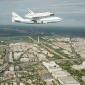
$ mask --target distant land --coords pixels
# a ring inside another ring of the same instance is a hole
[[[52,27],[46,26],[48,27],[38,26],[23,26],[25,25],[21,26],[17,25],[18,26],[14,25],[0,25],[0,37],[4,37],[8,36],[12,37],[10,36],[21,36],[34,35],[34,36],[39,34],[39,35],[43,36],[46,35],[51,35],[55,34],[63,36],[69,35],[68,36],[85,37],[85,28],[77,27],[56,27],[50,26]]]

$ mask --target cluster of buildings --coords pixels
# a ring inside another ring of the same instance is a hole
[[[78,70],[80,70],[85,69],[85,61],[83,62],[81,63],[83,64],[77,65],[73,65],[72,68]]]
[[[72,41],[72,45],[77,53],[78,54],[79,54],[82,60],[85,60],[85,38],[73,38]]]
[[[72,52],[71,46],[69,42],[70,42],[70,38],[68,37],[61,37],[47,38],[48,37],[44,38],[46,41],[50,41],[52,42],[48,44],[52,47],[52,48],[56,50],[57,49],[62,53],[69,55],[67,56],[70,57],[71,57],[71,54],[73,57]]]
[[[80,83],[73,78],[66,70],[64,70],[57,64],[53,61],[48,61],[50,62],[43,62],[43,64],[46,68],[52,75],[54,79],[56,79],[58,83],[56,84],[59,85],[80,85]]]
[[[2,55],[6,54],[4,52],[6,48],[6,46],[4,45],[0,45],[0,65],[3,65],[4,63],[4,57],[6,57]]]
[[[65,42],[57,41],[52,43],[54,44],[52,45],[54,45],[60,48],[67,50],[69,52],[71,52],[70,44]]]
[[[48,80],[49,79],[53,78],[52,77],[44,68],[41,73],[38,71],[38,74],[37,73],[37,71],[34,71],[34,67],[32,67],[32,66],[36,64],[38,65],[38,63],[44,61],[48,61],[47,57],[49,56],[50,57],[55,56],[49,52],[49,51],[44,48],[39,46],[38,44],[30,43],[22,42],[18,42],[20,43],[10,43],[9,46],[9,54],[8,59],[9,57],[8,61],[9,60],[8,62],[10,63],[8,66],[8,70],[5,71],[2,79],[4,81],[5,81],[7,82],[2,82],[1,85],[9,85],[9,83],[6,81],[11,81],[10,82],[10,85],[25,85],[25,83],[30,83],[28,84],[33,85],[31,84],[36,85],[32,82],[37,83],[43,83],[42,80],[43,81],[48,82],[46,83],[49,83]],[[39,77],[36,75],[42,76],[41,77],[41,81],[38,81],[37,77]],[[36,67],[35,67],[36,69],[40,69]],[[43,68],[42,65],[41,67]],[[49,85],[49,84],[46,84],[48,85]],[[26,79],[27,78],[29,79]]]
[[[49,52],[44,48],[40,48],[37,44],[27,43],[14,43],[13,45],[13,43],[9,45],[11,52],[10,50],[10,54],[9,58],[11,58],[10,55],[11,57],[13,53],[14,60],[16,60],[20,59],[21,62],[36,61],[36,62],[39,61],[45,60],[46,62],[47,58],[46,59],[47,56],[51,57],[54,55]],[[12,62],[12,59],[11,60]]]
[[[41,81],[45,81],[46,85],[53,85],[54,82],[55,84],[56,85],[80,85],[80,84],[70,73],[63,69],[57,64],[56,65],[55,60],[54,61],[52,60],[51,62],[51,59],[55,59],[54,57],[56,55],[50,51],[43,46],[41,45],[39,45],[39,40],[38,38],[38,43],[29,43],[25,42],[11,43],[9,45],[8,63],[6,63],[1,67],[0,68],[1,71],[4,71],[4,76],[3,74],[2,80],[3,80],[7,82],[2,82],[1,85],[9,85],[9,82],[6,81],[9,81],[10,81],[10,85],[26,85],[26,83],[32,85],[37,85],[41,84],[38,82],[44,83]],[[47,41],[51,41],[51,43],[48,43],[51,47],[55,52],[59,52],[61,55],[65,56],[67,60],[71,58],[73,55],[71,46],[71,44],[77,54],[79,54],[82,59],[84,60],[85,56],[85,51],[84,53],[85,47],[85,40],[80,38],[79,38],[76,40],[75,38],[71,39],[67,37],[66,39],[65,37],[59,38],[48,38],[46,36],[45,40],[47,39]],[[85,62],[81,63],[83,64],[78,65],[74,65],[70,68],[77,70],[80,70],[85,69]],[[85,80],[85,76],[82,76],[82,80]],[[68,56],[67,58],[64,54],[67,54]],[[1,62],[1,55],[0,57],[0,64]],[[4,70],[2,69],[7,68],[9,69]],[[37,84],[32,84],[35,83]],[[63,58],[62,59],[63,61]]]
[[[19,52],[23,52],[32,47],[32,43],[28,43],[24,42],[26,43],[22,42],[18,42],[20,43],[10,43],[9,45],[10,51]]]
[[[51,41],[51,43],[49,44],[52,48],[57,49],[61,49],[59,48],[63,49],[60,51],[66,54],[70,57],[71,57],[75,56],[72,54],[75,49],[75,53],[76,51],[78,55],[79,54],[82,60],[85,60],[85,38],[80,38],[82,37],[78,38],[80,37],[76,38],[78,37],[74,38],[76,37],[72,38],[68,37],[51,37],[53,38],[49,37],[44,37],[46,38],[42,38],[47,41]],[[72,47],[73,47],[73,48],[72,49]],[[74,49],[74,50],[73,51],[73,49]]]

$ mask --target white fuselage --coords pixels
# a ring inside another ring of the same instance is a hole
[[[25,19],[17,20],[16,18],[15,22],[19,22],[29,24],[33,23],[35,22],[29,19]]]
[[[61,21],[62,19],[58,17],[49,17],[47,18],[43,18],[39,20],[38,19],[38,24],[39,22],[42,23],[40,22],[45,23],[52,23]]]

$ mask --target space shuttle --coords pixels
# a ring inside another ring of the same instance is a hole
[[[24,18],[18,15],[17,13],[13,12],[12,13],[12,22],[24,23],[29,24],[41,24],[54,23],[61,21],[62,21],[62,18],[58,17],[56,17],[55,18],[54,13],[48,12],[36,13],[29,9],[28,12],[24,17]]]
[[[27,18],[42,18],[52,16],[54,16],[54,13],[48,12],[36,13],[35,13],[31,10],[29,9],[27,14],[24,16]]]

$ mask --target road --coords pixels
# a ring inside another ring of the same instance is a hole
[[[48,44],[46,43],[42,41],[41,40],[40,45],[48,50],[56,55],[57,55],[62,58],[66,58],[66,57],[57,52],[44,44]],[[31,37],[28,37],[35,42],[37,42],[37,40],[36,40]]]
[[[49,47],[45,45],[46,43],[42,41],[42,44],[41,45],[51,52],[57,55],[62,58],[66,58],[66,57],[57,52]]]

